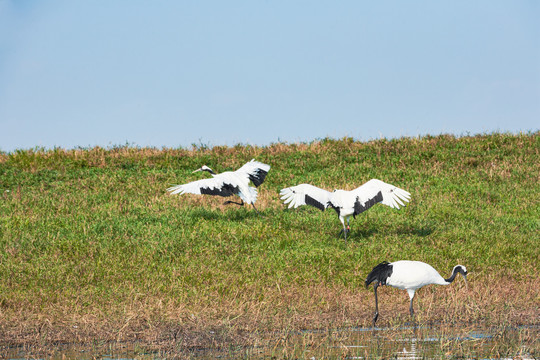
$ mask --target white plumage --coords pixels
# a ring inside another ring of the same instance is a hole
[[[392,208],[398,209],[403,206],[410,200],[410,193],[395,186],[376,179],[372,179],[359,187],[351,191],[340,190],[328,191],[309,184],[304,184],[282,189],[280,193],[282,201],[290,208],[296,208],[303,205],[311,205],[323,211],[329,207],[333,208],[338,214],[338,216],[343,226],[343,230],[346,240],[349,227],[349,220],[350,216],[355,217],[362,212],[367,210],[379,202]],[[345,219],[347,222],[347,227],[345,224]]]
[[[205,165],[193,172],[206,171],[212,174],[212,178],[194,181],[189,183],[170,187],[166,190],[172,195],[177,194],[181,195],[186,193],[199,194],[216,195],[226,197],[236,195],[240,197],[243,203],[238,203],[231,201],[227,201],[226,204],[233,203],[244,206],[244,202],[252,205],[256,209],[254,203],[256,202],[258,193],[255,187],[249,186],[250,181],[257,187],[261,185],[270,169],[269,165],[258,162],[253,159],[235,171],[229,171],[217,174]]]
[[[400,260],[392,263],[382,262],[374,268],[367,277],[365,284],[367,288],[369,284],[374,283],[375,302],[376,308],[373,320],[374,325],[379,315],[378,311],[377,288],[380,285],[388,285],[400,289],[406,290],[410,298],[410,314],[414,317],[413,300],[416,290],[429,284],[448,285],[453,282],[458,272],[466,279],[467,271],[464,265],[457,265],[453,268],[451,276],[446,280],[429,264],[419,261]]]

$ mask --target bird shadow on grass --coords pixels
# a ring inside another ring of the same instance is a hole
[[[422,227],[401,227],[395,230],[395,233],[399,235],[412,235],[422,237],[428,236],[434,232],[434,228],[430,226],[424,226]],[[352,241],[369,238],[376,234],[384,231],[384,229],[380,229],[376,227],[371,227],[367,228],[353,229],[348,234],[348,240],[350,239]],[[340,232],[339,237],[343,239],[343,234]]]
[[[424,226],[422,227],[402,227],[397,229],[396,233],[399,235],[413,235],[417,236],[424,237],[431,235],[435,229],[431,226]]]
[[[348,241],[350,238],[353,242],[355,238],[360,238],[358,239],[364,238],[368,238],[379,232],[379,229],[377,229],[373,227],[369,228],[359,229],[353,229],[348,233],[347,237]],[[343,238],[343,234],[341,232],[339,237]]]
[[[238,222],[243,221],[247,219],[255,219],[259,218],[265,215],[260,215],[251,209],[237,209],[234,211],[224,211],[213,209],[197,208],[189,211],[188,216],[191,217],[201,219],[217,221],[233,221]]]

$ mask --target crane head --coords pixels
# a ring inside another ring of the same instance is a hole
[[[456,265],[453,270],[453,273],[460,273],[463,277],[465,281],[466,285],[467,287],[468,285],[467,280],[467,276],[468,272],[465,266],[461,265]]]

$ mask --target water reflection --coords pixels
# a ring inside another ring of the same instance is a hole
[[[306,330],[295,333],[288,333],[280,338],[286,341],[268,339],[268,345],[254,348],[229,346],[224,349],[202,348],[192,351],[176,348],[178,353],[154,351],[144,351],[139,345],[137,351],[129,350],[119,344],[111,346],[109,352],[82,350],[69,347],[59,348],[43,357],[20,348],[4,349],[0,348],[0,358],[5,359],[39,358],[56,359],[74,358],[81,359],[137,359],[142,360],[176,358],[215,359],[235,359],[239,358],[258,359],[320,359],[324,358],[355,359],[384,358],[407,359],[471,358],[494,359],[532,359],[540,357],[540,325],[531,326],[482,328],[470,327],[466,328],[435,326],[428,327],[408,326],[392,328],[360,328],[313,330]]]
[[[413,339],[410,344],[410,347],[408,351],[406,346],[404,346],[402,351],[400,351],[396,352],[396,359],[400,360],[403,359],[411,360],[416,359],[420,359],[423,357],[417,355],[416,343],[416,339]]]
[[[539,325],[534,326],[508,327],[491,328],[487,329],[440,327],[419,327],[415,326],[395,328],[383,328],[359,329],[349,329],[348,341],[342,346],[348,351],[343,357],[349,359],[359,359],[375,357],[403,359],[431,359],[445,357],[453,358],[516,359],[531,359],[538,358],[540,350],[539,341]],[[335,352],[327,352],[323,357],[342,357],[341,355]],[[361,348],[365,351],[356,351]],[[372,336],[366,336],[369,332]]]

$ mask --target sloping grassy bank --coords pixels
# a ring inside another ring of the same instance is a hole
[[[357,142],[350,139],[314,141],[308,144],[275,144],[265,147],[244,146],[185,149],[156,149],[125,147],[70,150],[31,150],[0,154],[0,342],[127,340],[188,345],[235,342],[257,343],[267,330],[369,325],[373,313],[373,293],[362,286],[369,270],[383,260],[415,259],[430,263],[446,277],[455,264],[464,264],[471,273],[467,290],[461,278],[449,287],[430,286],[419,291],[415,306],[419,321],[473,322],[478,321],[535,323],[538,319],[539,303],[540,136],[538,132],[518,135],[494,134],[470,137],[443,136]],[[352,220],[349,242],[337,237],[341,225],[333,211],[320,212],[312,207],[286,211],[278,196],[280,188],[306,182],[322,187],[352,189],[375,177],[410,191],[412,202],[400,212],[380,205]],[[205,163],[218,172],[237,168],[252,158],[273,166],[259,192],[259,217],[250,207],[222,206],[223,198],[191,195],[169,196],[164,190],[172,184],[185,183],[208,175],[190,173]],[[380,326],[407,321],[408,297],[405,292],[386,287],[380,290]]]

